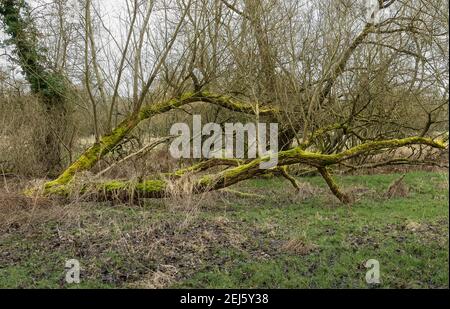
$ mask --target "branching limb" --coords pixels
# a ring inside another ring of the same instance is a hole
[[[96,175],[97,178],[103,175],[112,169],[119,165],[120,165],[129,160],[136,157],[141,157],[151,150],[164,143],[174,138],[176,136],[170,136],[163,138],[159,139],[156,141],[145,146],[136,152],[133,153],[125,157],[119,161],[109,166],[105,169],[98,173]]]
[[[372,169],[380,167],[388,166],[405,165],[417,165],[434,166],[442,168],[449,168],[448,164],[442,164],[438,162],[434,161],[424,160],[425,161],[419,160],[415,160],[404,158],[395,159],[379,162],[371,163],[360,165],[352,165],[345,163],[340,163],[349,169],[346,171],[352,171],[362,169]]]
[[[55,180],[49,182],[44,186],[48,190],[66,184],[71,180],[76,173],[83,171],[90,170],[102,157],[108,153],[142,121],[152,117],[156,115],[161,114],[180,107],[184,105],[196,102],[206,102],[220,106],[233,111],[254,114],[253,105],[247,103],[236,101],[232,97],[203,92],[201,93],[186,93],[178,97],[142,108],[138,114],[133,114],[124,120],[110,133],[102,137],[99,141],[89,148]],[[259,111],[260,115],[274,114],[276,110],[270,109],[263,109]]]
[[[194,165],[187,168],[181,169],[173,173],[167,175],[169,176],[180,177],[188,173],[195,173],[205,171],[213,167],[222,166],[238,166],[244,163],[243,162],[243,161],[238,159],[226,158],[211,158],[213,159],[206,160]]]
[[[298,192],[300,190],[300,186],[296,179],[287,172],[287,167],[285,166],[283,166],[278,169],[278,170],[282,176],[288,180],[294,187]]]
[[[349,204],[351,201],[350,197],[348,195],[341,191],[339,187],[335,181],[326,167],[319,167],[318,170],[326,182],[328,186],[332,192],[341,202],[345,204]]]
[[[285,166],[300,163],[316,167],[325,179],[331,190],[342,202],[348,203],[349,199],[339,189],[329,173],[326,169],[327,166],[340,163],[355,156],[382,149],[396,148],[409,145],[418,144],[427,145],[432,147],[444,149],[445,145],[427,138],[419,137],[412,137],[410,138],[371,142],[366,143],[349,149],[338,154],[321,154],[304,151],[299,147],[278,153],[278,162],[279,166]],[[95,183],[82,190],[91,192],[96,196],[100,195],[111,198],[119,195],[122,199],[147,198],[160,198],[166,196],[167,180],[163,179],[150,179],[137,183],[130,181],[110,181]],[[194,188],[194,193],[200,193],[208,191],[223,189],[244,180],[268,173],[275,169],[260,169],[260,162],[270,160],[270,155],[262,158],[258,158],[246,163],[234,167],[215,174],[210,174],[201,176],[195,181]],[[46,194],[68,194],[70,190],[70,186],[61,186],[46,188]],[[197,170],[211,166],[204,163],[190,170]]]

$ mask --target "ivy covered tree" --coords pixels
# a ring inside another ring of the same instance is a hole
[[[4,43],[12,48],[14,59],[21,68],[24,76],[30,86],[31,91],[36,95],[43,104],[44,110],[48,117],[46,117],[50,128],[43,139],[43,143],[39,144],[41,161],[44,165],[48,174],[56,174],[61,167],[61,162],[60,147],[58,137],[63,129],[61,123],[67,113],[66,108],[66,100],[68,89],[66,80],[63,74],[59,72],[55,72],[48,68],[45,52],[40,46],[38,32],[30,14],[30,6],[23,0],[2,0],[0,3],[0,20],[8,37]]]

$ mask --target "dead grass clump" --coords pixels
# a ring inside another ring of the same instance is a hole
[[[307,182],[302,182],[298,184],[299,188],[292,193],[291,197],[291,201],[294,202],[301,202],[312,198],[316,196],[320,193],[321,193],[321,189],[318,187],[314,186]]]
[[[375,198],[376,191],[372,189],[368,188],[364,186],[353,186],[351,187],[346,189],[345,192],[350,198],[353,202],[357,201],[365,197],[371,198]]]
[[[168,210],[175,212],[182,212],[184,219],[180,224],[179,228],[182,230],[189,226],[197,216],[201,208],[205,198],[208,197],[208,193],[200,194],[196,194],[195,189],[195,176],[188,173],[176,179],[170,178],[166,179],[167,184],[166,191],[167,197],[164,202]]]
[[[214,204],[214,201],[217,196],[207,190],[203,193],[195,192],[196,188],[195,188],[198,177],[195,175],[188,173],[178,178],[166,178],[167,186],[167,197],[165,200],[165,204],[168,209],[174,211],[183,211],[187,216],[195,216],[199,211],[201,209]]]
[[[405,226],[406,230],[413,232],[420,232],[425,230],[423,229],[425,229],[423,225],[417,222],[413,221],[408,221],[408,222]]]
[[[299,188],[297,192],[297,195],[302,197],[302,199],[308,199],[314,197],[320,190],[319,188],[314,186],[309,183],[305,182],[303,182],[299,184]]]
[[[395,180],[388,188],[384,195],[387,199],[398,197],[407,197],[409,194],[409,187],[403,182],[405,175],[402,175],[399,179]]]
[[[176,275],[178,274],[178,270],[175,266],[171,265],[159,265],[159,269],[146,275],[144,279],[131,283],[130,287],[136,288],[149,289],[159,289],[168,287],[176,281]]]
[[[28,197],[22,194],[12,193],[0,192],[0,211],[4,214],[15,211],[20,210],[27,210],[39,208],[46,208],[50,207],[51,203],[49,199],[42,197]]]
[[[318,250],[319,246],[315,244],[307,242],[303,237],[301,238],[294,238],[287,241],[283,244],[282,249],[284,251],[300,255],[307,255]]]
[[[190,212],[194,212],[198,210],[198,204],[197,200],[194,196],[194,187],[195,183],[192,175],[186,174],[179,178],[175,179],[167,179],[167,196],[166,205],[169,209],[174,210],[182,210]]]
[[[61,213],[61,207],[54,207],[53,202],[47,198],[39,197],[28,197],[22,194],[16,193],[12,193],[0,192],[0,233],[9,232],[13,230],[23,229],[27,227],[38,225],[52,218],[60,217]]]

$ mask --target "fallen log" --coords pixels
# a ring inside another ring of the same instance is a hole
[[[150,118],[156,115],[161,114],[180,107],[184,105],[196,102],[205,102],[220,106],[236,112],[251,113],[255,113],[253,106],[250,104],[238,101],[229,96],[219,95],[208,92],[188,92],[178,97],[158,103],[143,107],[138,113],[134,113],[124,120],[110,133],[104,136],[96,143],[89,148],[73,163],[68,168],[62,172],[58,178],[45,184],[46,191],[58,190],[57,187],[69,183],[76,173],[89,170],[104,156],[107,154],[118,144],[142,121]],[[259,115],[274,115],[276,110],[268,108],[260,108],[258,111]]]
[[[192,167],[172,173],[173,176],[181,176],[186,173],[191,172],[205,171],[209,168],[215,166],[213,163],[233,166],[225,170],[214,174],[201,175],[193,179],[193,193],[197,194],[226,188],[241,181],[272,172],[289,165],[301,163],[317,168],[326,182],[333,194],[343,203],[349,203],[351,199],[342,192],[328,171],[327,167],[343,162],[351,158],[371,152],[386,149],[391,149],[411,145],[424,145],[435,148],[446,149],[443,143],[428,138],[418,137],[410,137],[408,138],[368,142],[336,154],[323,154],[306,151],[299,147],[284,151],[278,152],[278,166],[271,169],[260,169],[260,162],[270,160],[270,156],[255,159],[245,163],[236,161],[215,159],[210,162],[206,161]],[[165,176],[158,178],[145,180],[138,182],[130,180],[118,180],[94,181],[83,186],[81,190],[83,194],[87,194],[99,200],[105,200],[118,199],[122,201],[131,201],[146,198],[161,198],[169,196],[168,183],[171,179]],[[71,194],[71,184],[63,184],[57,186],[45,187],[44,195],[63,195],[67,196]]]

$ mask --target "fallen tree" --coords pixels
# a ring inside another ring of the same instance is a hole
[[[329,172],[328,167],[338,164],[357,156],[366,154],[370,152],[397,148],[412,145],[423,145],[441,149],[445,149],[445,145],[438,141],[421,137],[411,137],[409,138],[368,142],[336,154],[322,154],[303,150],[301,146],[278,152],[278,166],[271,169],[260,169],[260,162],[270,160],[269,156],[255,159],[248,162],[234,159],[211,159],[190,167],[167,174],[163,174],[152,179],[147,179],[139,182],[118,180],[96,181],[83,185],[80,191],[98,200],[105,200],[118,199],[122,201],[134,201],[143,198],[161,198],[169,196],[168,181],[188,173],[204,172],[210,168],[222,165],[230,167],[219,173],[202,175],[194,179],[193,193],[203,193],[209,191],[223,189],[244,180],[269,173],[280,173],[295,185],[295,180],[287,174],[285,167],[294,164],[300,163],[317,168],[332,192],[342,203],[351,203],[351,198],[341,190]],[[45,194],[70,196],[72,188],[69,181],[60,183],[53,181],[45,186]]]
[[[124,63],[128,62],[127,55],[135,54],[133,73],[134,77],[131,113],[111,131],[110,120],[107,126],[108,132],[88,149],[55,179],[45,184],[42,192],[46,195],[60,195],[69,196],[77,190],[96,199],[138,200],[142,198],[159,198],[167,196],[170,182],[191,174],[194,194],[223,189],[244,180],[269,173],[281,175],[298,189],[297,180],[288,174],[286,167],[295,164],[303,164],[317,171],[324,179],[333,194],[345,204],[352,200],[338,185],[332,176],[333,165],[341,165],[356,169],[365,162],[354,162],[353,158],[366,157],[391,149],[415,145],[444,149],[444,143],[425,136],[432,126],[441,123],[431,113],[437,114],[446,103],[432,102],[427,110],[428,119],[424,127],[415,128],[416,116],[401,117],[411,106],[407,98],[400,100],[408,106],[403,111],[395,98],[403,93],[421,94],[422,83],[416,82],[427,77],[417,62],[409,86],[395,81],[404,79],[393,74],[405,74],[397,68],[405,64],[395,62],[405,55],[418,62],[422,56],[397,47],[397,38],[403,34],[418,35],[419,24],[414,12],[403,12],[401,17],[377,21],[376,13],[392,5],[397,1],[378,1],[378,7],[359,32],[354,32],[352,10],[345,9],[342,32],[337,32],[337,42],[319,34],[335,28],[315,28],[318,39],[288,45],[273,49],[268,38],[277,34],[260,16],[272,11],[272,6],[247,2],[243,11],[226,4],[243,21],[239,36],[228,38],[218,45],[217,37],[229,32],[234,22],[224,20],[220,5],[215,8],[218,20],[215,38],[209,38],[189,13],[191,9],[190,3],[180,9],[180,18],[154,66],[142,85],[141,80],[141,45],[137,44],[135,52],[126,53],[133,33],[133,26],[138,10],[134,11],[131,24],[121,60],[109,111],[109,121],[116,104]],[[183,169],[152,176],[146,175],[147,179],[131,180],[99,180],[99,176],[86,182],[77,180],[77,175],[90,170],[124,140],[142,121],[196,102],[202,102],[232,111],[251,115],[258,124],[261,120],[280,123],[278,165],[270,169],[261,169],[259,163],[270,160],[267,156],[249,160],[221,159],[208,160]],[[169,64],[177,61],[166,61],[177,37],[186,33],[194,35],[186,41],[186,51],[173,69]],[[161,88],[154,96],[166,98],[172,93],[179,94],[188,89],[195,90],[144,106],[149,97],[149,90]],[[371,48],[375,35],[380,39],[389,39],[389,45],[383,43],[376,48]],[[290,41],[295,42],[294,38],[315,34],[294,31]],[[205,20],[211,23],[208,3],[204,1]],[[330,7],[329,15],[340,18],[338,7]],[[234,96],[212,93],[204,89],[219,89]],[[407,163],[421,161],[418,157],[397,159]],[[285,56],[277,52],[288,47],[294,49]],[[381,53],[379,49],[395,47],[389,54]],[[423,96],[422,100],[427,103],[436,95]],[[141,43],[145,37],[145,26],[139,34]],[[152,10],[147,7],[146,24]],[[212,55],[204,46],[213,46]],[[219,172],[210,169],[218,166],[223,167]],[[416,85],[420,85],[415,93],[411,92]],[[239,98],[250,98],[246,103]],[[241,41],[242,45],[235,45],[235,41]],[[319,4],[317,12],[324,8]],[[293,13],[301,13],[292,7]],[[255,48],[251,44],[254,35]],[[223,55],[222,61],[215,58]],[[218,53],[223,48],[225,54]],[[321,48],[325,53],[317,52]]]
[[[301,163],[317,169],[326,182],[333,194],[343,203],[349,203],[351,199],[341,190],[331,175],[328,168],[333,165],[340,164],[354,157],[373,152],[413,145],[423,145],[436,148],[445,149],[445,144],[428,138],[420,137],[414,137],[366,142],[336,154],[324,154],[307,150],[315,140],[325,133],[334,130],[341,129],[343,125],[338,124],[317,130],[296,147],[278,152],[278,166],[271,169],[260,169],[259,162],[269,160],[268,156],[246,161],[235,159],[213,159],[201,162],[196,165],[139,182],[118,180],[104,181],[94,181],[83,186],[82,191],[100,199],[108,199],[133,200],[143,198],[161,198],[167,196],[167,178],[179,177],[187,173],[198,173],[220,165],[230,167],[218,174],[198,176],[193,187],[195,193],[199,193],[222,189],[241,181],[267,173],[277,173],[288,179],[295,186],[294,179],[289,176],[284,168],[289,165]],[[56,179],[45,184],[44,189],[44,195],[70,195],[72,181],[77,173],[90,170],[101,158],[107,154],[129,134],[140,122],[155,116],[181,107],[194,102],[204,102],[216,105],[233,111],[251,114],[256,112],[253,104],[239,101],[230,96],[214,94],[209,92],[189,92],[175,98],[144,107],[138,112],[123,120],[110,134],[106,135],[88,149]],[[277,110],[272,108],[258,108],[259,115],[267,116],[272,119],[277,115]]]
[[[150,118],[156,115],[164,113],[190,103],[199,102],[206,102],[226,108],[233,111],[247,113],[255,113],[254,107],[250,104],[238,101],[229,96],[219,95],[206,92],[197,92],[199,93],[188,92],[178,97],[145,107],[138,113],[134,113],[119,124],[111,133],[104,136],[99,141],[89,148],[55,180],[48,182],[45,186],[46,191],[51,191],[56,187],[67,184],[73,177],[76,173],[89,170],[105,155],[109,152],[142,121]],[[276,113],[276,109],[266,108],[260,108],[258,111],[260,116],[268,115],[272,116]]]

